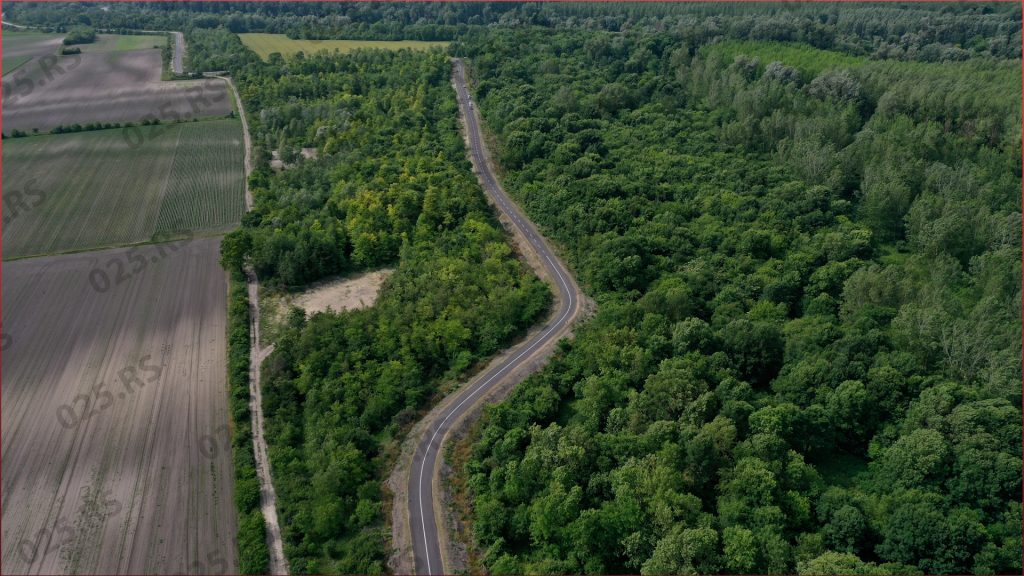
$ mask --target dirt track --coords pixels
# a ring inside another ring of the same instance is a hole
[[[276,510],[276,493],[273,486],[263,418],[260,375],[262,362],[273,350],[273,345],[261,349],[260,325],[259,286],[257,276],[253,270],[247,270],[247,286],[252,323],[250,329],[250,408],[252,416],[253,436],[253,446],[260,486],[260,506],[266,525],[266,539],[269,556],[268,560],[270,575],[287,575],[289,571],[287,560],[284,554],[280,527]],[[245,150],[244,158],[245,172],[245,199],[247,211],[252,209],[253,203],[251,192],[248,185],[248,177],[252,171],[251,150],[251,139],[243,104],[232,79],[222,76],[213,76],[225,83],[235,100],[239,116],[242,121]]]
[[[219,264],[219,238],[178,243],[179,249],[151,245],[134,251],[148,263],[121,283],[97,292],[89,272],[113,259],[121,259],[131,271],[128,248],[3,263],[3,329],[9,337],[4,350],[2,371],[3,573],[237,573],[236,545],[237,531],[226,395],[226,276]]]

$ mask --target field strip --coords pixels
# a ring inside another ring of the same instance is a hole
[[[225,117],[231,109],[226,87],[219,82],[199,80],[162,81],[163,64],[161,50],[152,48],[142,50],[95,52],[57,56],[57,61],[46,66],[31,64],[19,71],[18,89],[3,94],[4,127],[8,134],[16,129],[30,133],[34,128],[45,133],[58,126],[70,126],[74,124],[139,122],[153,117],[166,121],[206,117]]]
[[[54,574],[59,573],[231,573],[237,571],[236,547],[237,531],[226,393],[226,276],[219,264],[219,238],[33,259],[4,263],[3,327],[14,341],[4,353],[2,398],[3,496],[2,573]],[[98,271],[110,270],[109,284],[92,285]],[[139,256],[147,265],[133,273],[130,255]],[[117,281],[117,269],[125,271],[128,279]]]
[[[213,119],[176,124],[90,131],[67,134],[30,136],[5,140],[3,149],[5,202],[3,236],[5,260],[130,245],[178,237],[187,233],[217,234],[237,225],[244,211],[241,125],[234,119]]]

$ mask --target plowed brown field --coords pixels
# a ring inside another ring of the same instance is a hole
[[[227,410],[225,332],[226,276],[218,264],[220,239],[204,239],[180,243],[31,259],[3,264],[2,469],[2,574],[43,573],[237,573],[235,540],[237,531]],[[110,287],[97,280],[96,270],[110,271]]]
[[[14,128],[28,132],[34,129],[46,132],[55,127],[75,124],[139,122],[146,119],[177,120],[229,114],[232,109],[224,83],[215,79],[167,82],[160,80],[162,65],[160,49],[130,51],[96,52],[56,57],[36,58],[3,78],[3,131],[9,135]]]

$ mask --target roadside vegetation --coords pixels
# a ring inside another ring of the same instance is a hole
[[[97,37],[95,30],[92,27],[83,25],[78,25],[69,28],[63,40],[63,44],[67,46],[93,43]]]
[[[793,44],[738,41],[689,50],[657,35],[507,33],[490,35],[458,47],[474,64],[480,107],[502,146],[508,189],[566,250],[599,302],[599,312],[561,357],[489,413],[465,471],[475,501],[474,538],[491,573],[1004,573],[1020,571],[1021,401],[1020,61],[985,60],[943,64],[879,61]]]
[[[251,411],[249,406],[250,392],[250,310],[244,272],[240,269],[229,270],[229,287],[227,321],[229,410],[231,425],[231,442],[235,489],[235,502],[238,512],[238,566],[241,574],[266,574],[268,569],[268,552],[265,534],[265,522],[260,506],[260,488],[256,470],[253,443]]]
[[[264,285],[295,289],[338,273],[395,266],[374,307],[340,313],[317,313],[309,319],[297,308],[279,331],[275,352],[264,362],[263,393],[269,447],[286,555],[294,572],[384,573],[389,549],[381,486],[405,430],[432,401],[439,386],[465,374],[475,363],[496,353],[546,313],[551,299],[549,289],[518,261],[486,203],[465,158],[447,57],[437,53],[361,51],[345,56],[316,55],[271,65],[254,58],[232,73],[253,114],[255,170],[250,180],[256,208],[243,219],[243,228],[226,236],[223,250],[225,266],[232,270],[250,261]],[[318,159],[296,159],[296,165],[283,173],[269,169],[270,150],[283,150],[285,158],[302,147],[317,147]],[[220,46],[225,40],[208,37],[189,46],[199,59],[205,57],[201,46]]]

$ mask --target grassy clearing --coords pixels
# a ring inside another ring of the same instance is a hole
[[[760,58],[762,67],[775,60],[796,68],[812,78],[824,70],[832,68],[855,68],[870,62],[867,58],[853,56],[837,52],[822,50],[802,44],[767,41],[728,41],[707,46],[700,51],[706,55],[719,54],[727,61],[732,61],[738,54]]]
[[[444,48],[450,43],[446,41],[413,41],[409,40],[397,41],[345,40],[299,40],[291,39],[282,34],[248,33],[238,35],[244,44],[259,55],[262,59],[267,60],[270,54],[276,52],[288,57],[301,51],[308,54],[324,51],[338,51],[342,53],[347,53],[359,49],[369,49],[398,50],[402,49],[425,50],[437,47]]]
[[[794,43],[759,41],[730,41],[704,47],[701,52],[706,58],[716,54],[729,63],[738,55],[759,58],[761,72],[771,62],[777,61],[799,69],[805,81],[810,81],[824,71],[835,69],[849,69],[862,86],[862,94],[879,103],[878,111],[885,114],[902,113],[914,116],[943,114],[950,110],[956,110],[954,116],[961,120],[973,118],[1005,118],[1010,130],[1020,126],[1021,80],[1020,62],[973,59],[960,62],[912,62],[888,60],[872,60]]]
[[[884,76],[884,82],[911,79],[923,83],[941,83],[952,84],[967,79],[966,83],[982,88],[996,86],[995,94],[1007,91],[1020,91],[1021,71],[1019,62],[997,62],[977,60],[958,62],[910,62],[887,60],[875,60],[812,47],[803,44],[768,41],[729,41],[704,47],[701,52],[706,56],[716,54],[731,62],[738,54],[758,58],[762,69],[774,60],[796,68],[809,80],[826,70],[844,68],[860,71],[860,76],[866,78]]]
[[[99,34],[93,43],[76,45],[85,53],[94,52],[109,52],[130,51],[157,48],[161,48],[167,44],[167,37],[163,35],[125,35]]]
[[[8,139],[3,147],[4,187],[3,259],[75,251],[159,240],[182,235],[187,232],[220,232],[236,226],[244,210],[242,133],[238,120],[213,120],[199,122]]]

